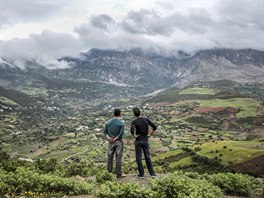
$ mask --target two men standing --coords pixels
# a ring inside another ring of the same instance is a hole
[[[147,118],[141,117],[140,115],[140,111],[138,108],[134,108],[133,110],[135,117],[131,124],[130,132],[135,139],[135,144],[136,160],[138,168],[138,173],[139,171],[138,177],[143,178],[144,176],[144,169],[142,163],[142,151],[143,151],[148,170],[151,176],[154,177],[156,176],[153,167],[150,156],[148,140],[149,136],[148,131],[148,126],[152,126],[153,132],[157,129],[157,126]],[[114,118],[108,120],[106,124],[104,133],[109,142],[108,147],[108,159],[107,166],[108,172],[112,172],[113,168],[113,157],[116,152],[116,170],[117,178],[125,177],[122,174],[122,160],[123,146],[122,137],[124,133],[124,123],[120,120],[121,110],[117,108],[114,112]]]

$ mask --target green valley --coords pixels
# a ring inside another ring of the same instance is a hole
[[[134,141],[129,132],[130,123],[133,118],[132,111],[133,107],[138,106],[142,109],[143,115],[150,118],[158,125],[158,129],[149,140],[154,166],[158,175],[161,175],[160,182],[166,182],[171,178],[170,174],[176,171],[190,172],[198,176],[208,178],[203,174],[238,173],[249,174],[258,177],[263,177],[264,173],[264,130],[263,126],[264,118],[263,93],[258,91],[252,94],[255,89],[261,89],[260,85],[244,85],[227,83],[222,87],[223,81],[209,83],[197,83],[182,89],[171,88],[162,92],[151,98],[129,99],[125,98],[102,102],[98,102],[98,107],[88,107],[86,103],[78,102],[78,106],[74,106],[71,99],[69,100],[62,95],[49,97],[52,92],[48,91],[43,96],[39,91],[29,93],[33,96],[23,94],[23,99],[30,98],[28,105],[24,107],[20,101],[8,96],[1,96],[2,108],[0,118],[2,156],[5,152],[11,155],[9,165],[2,164],[2,175],[5,179],[3,185],[10,185],[14,187],[16,184],[10,183],[7,175],[10,170],[19,170],[30,179],[30,174],[36,175],[43,174],[43,186],[47,185],[53,178],[63,183],[65,178],[73,180],[81,191],[76,191],[74,186],[56,187],[55,191],[66,188],[65,194],[95,194],[100,197],[102,192],[109,190],[106,183],[101,192],[96,192],[92,190],[95,177],[105,168],[107,155],[107,142],[102,134],[107,120],[112,117],[113,110],[118,107],[122,110],[122,118],[126,125],[124,138],[124,173],[132,175],[137,173],[134,152]],[[30,189],[34,192],[51,191],[41,186],[37,191],[34,186],[21,187],[20,191],[24,193],[26,189]],[[142,193],[153,193],[153,197],[160,193],[151,183]],[[61,89],[61,93],[76,92],[72,89]],[[89,183],[87,185],[79,182],[76,176]],[[183,183],[190,180],[182,174]],[[60,97],[67,102],[58,103]],[[2,192],[6,192],[11,188],[7,186]],[[111,175],[104,175],[113,182]],[[247,90],[243,94],[239,89]],[[37,101],[34,105],[31,101]],[[247,191],[247,195],[252,194]]]

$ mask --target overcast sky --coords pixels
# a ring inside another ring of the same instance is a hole
[[[220,48],[250,48],[264,51],[264,0],[168,0],[164,1],[140,0],[64,0],[0,0],[1,4],[0,42],[1,48],[0,61],[9,60],[18,65],[26,59],[34,59],[44,63],[57,64],[56,59],[65,56],[77,56],[80,52],[88,50],[92,47],[106,49],[127,49],[138,47],[145,49],[152,49],[162,53],[172,54],[179,50],[184,50],[191,53],[201,49]],[[64,63],[59,63],[62,68]]]

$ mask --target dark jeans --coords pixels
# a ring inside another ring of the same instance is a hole
[[[139,176],[144,176],[144,169],[142,163],[142,149],[144,154],[144,155],[147,167],[150,174],[150,175],[154,176],[155,174],[151,160],[149,149],[149,145],[148,141],[135,141],[135,142],[136,160],[138,168],[139,174]]]
[[[116,172],[117,176],[123,175],[122,174],[122,164],[123,146],[123,142],[122,140],[118,140],[112,143],[113,142],[110,142],[108,144],[108,157],[107,168],[108,172],[112,172],[113,170],[113,159],[115,153],[116,155]]]

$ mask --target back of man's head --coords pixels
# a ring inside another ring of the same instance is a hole
[[[121,114],[121,110],[119,109],[115,109],[114,112],[114,116],[119,117]]]
[[[135,116],[138,117],[140,116],[140,109],[138,108],[134,108],[133,111]]]

